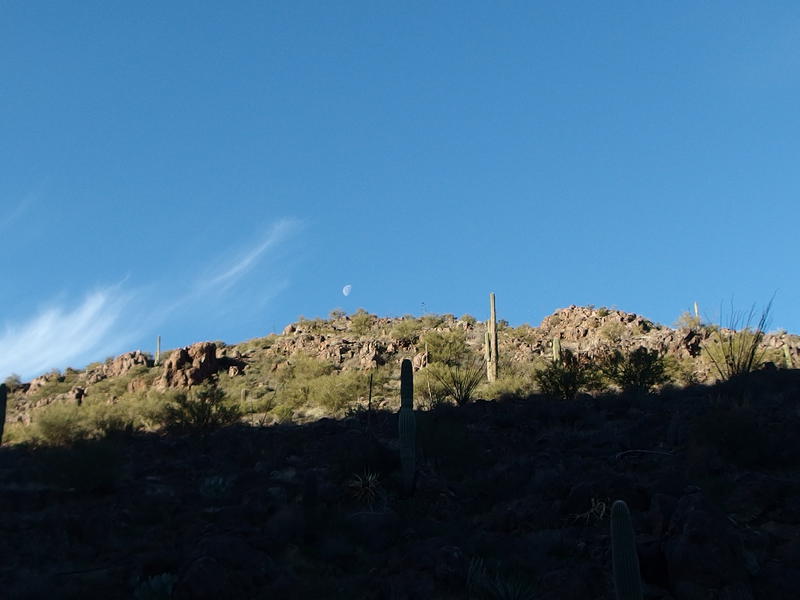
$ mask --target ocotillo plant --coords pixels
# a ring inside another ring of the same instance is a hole
[[[643,596],[642,592],[638,557],[636,550],[635,536],[627,504],[621,500],[617,500],[612,504],[611,520],[612,562],[613,574],[617,600],[642,600]]]
[[[416,437],[415,417],[413,409],[413,372],[411,360],[403,359],[401,366],[401,405],[399,413],[399,430],[400,452],[404,489],[410,495],[413,491],[416,451],[415,453]]]
[[[7,388],[5,384],[0,384],[0,445],[2,445],[2,441],[3,435],[6,412],[7,392]]]
[[[559,364],[561,363],[561,346],[559,337],[554,337],[552,344],[552,348],[553,362]]]
[[[487,322],[487,332],[485,338],[485,342],[486,346],[485,351],[487,367],[487,379],[490,383],[496,381],[498,369],[498,345],[496,319],[495,300],[495,294],[490,292],[490,318]]]

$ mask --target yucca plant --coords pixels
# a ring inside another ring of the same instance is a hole
[[[486,360],[472,356],[458,361],[445,361],[439,365],[432,365],[437,368],[430,369],[429,373],[439,382],[447,396],[452,398],[458,406],[462,406],[471,400],[476,389],[482,382],[486,372]]]
[[[703,345],[703,351],[722,380],[726,381],[739,375],[749,373],[761,366],[766,349],[759,347],[764,337],[764,333],[772,303],[772,298],[762,313],[755,329],[751,328],[750,324],[754,314],[754,307],[751,308],[745,321],[741,320],[742,314],[732,311],[730,322],[729,331],[723,332],[720,328],[715,331],[709,343]]]
[[[560,360],[552,362],[540,371],[536,372],[534,376],[543,394],[565,400],[572,400],[580,389],[596,387],[599,383],[597,373],[588,356],[581,354],[575,354],[567,349],[562,349],[560,353]]]

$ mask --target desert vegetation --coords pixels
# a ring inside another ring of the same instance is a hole
[[[33,384],[9,377],[5,384],[8,406],[0,464],[20,486],[6,489],[8,515],[32,509],[39,500],[12,500],[36,482],[63,524],[52,550],[72,562],[41,577],[30,598],[65,577],[61,597],[78,597],[92,572],[108,596],[198,598],[197,580],[233,594],[318,597],[338,581],[344,598],[369,587],[359,573],[381,571],[382,582],[370,599],[405,593],[444,598],[578,598],[643,584],[653,598],[654,587],[673,589],[656,566],[667,559],[646,555],[639,578],[635,536],[621,533],[629,524],[639,534],[654,521],[654,504],[645,504],[633,490],[647,487],[652,501],[652,475],[680,472],[711,501],[755,527],[761,504],[749,496],[747,508],[732,505],[737,477],[787,468],[796,449],[797,415],[781,407],[793,392],[792,367],[799,340],[784,332],[771,337],[763,331],[769,306],[755,328],[715,327],[690,320],[674,331],[606,307],[596,310],[575,307],[550,316],[538,327],[497,324],[496,376],[489,382],[486,324],[445,314],[387,320],[363,311],[298,321],[283,333],[232,345],[216,342],[217,370],[189,387],[170,387],[166,365],[154,365],[149,354],[125,362],[113,358],[80,371],[51,372]],[[106,563],[116,564],[116,549],[130,544],[149,535],[168,551],[156,561],[133,545],[134,562],[96,574],[92,569],[100,546]],[[17,594],[42,562],[35,548],[27,546],[0,577]],[[222,536],[233,527],[247,551],[228,550],[236,565],[209,549],[195,558],[193,547],[204,548],[199,530]],[[126,530],[104,535],[88,526],[87,510],[101,525],[122,509]],[[628,545],[625,573],[609,563],[611,542]],[[402,566],[401,556],[424,556],[436,566]],[[22,531],[8,524],[4,544],[20,543]],[[672,500],[693,503],[696,498],[670,486]],[[519,535],[530,536],[532,546],[514,550]],[[271,558],[262,557],[258,540],[269,540]],[[749,583],[770,599],[759,578]],[[432,540],[438,540],[434,555],[425,554]],[[245,556],[261,556],[262,569]],[[221,564],[228,574],[214,581]],[[647,535],[666,536],[664,528]]]

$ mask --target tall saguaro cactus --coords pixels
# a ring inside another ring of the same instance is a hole
[[[160,334],[158,337],[157,335],[156,346],[155,361],[155,365],[159,365],[160,361],[160,351],[161,339]]]
[[[562,356],[561,353],[561,348],[560,337],[554,337],[552,344],[552,358],[554,363],[560,364]]]
[[[490,292],[490,318],[487,324],[487,331],[485,337],[485,352],[487,367],[487,379],[490,383],[496,381],[498,369],[498,346],[495,302],[495,294]]]
[[[5,384],[0,384],[0,445],[2,445],[2,440],[4,429],[5,420],[6,414],[7,392],[7,388]]]
[[[411,360],[403,359],[401,366],[401,405],[399,413],[399,434],[401,463],[404,489],[410,495],[413,491],[415,469],[416,447],[416,434],[415,417],[413,409],[413,372]]]
[[[635,536],[627,504],[621,500],[617,500],[612,504],[611,520],[612,560],[613,574],[617,600],[642,600],[643,596],[642,592],[638,557],[636,550]]]

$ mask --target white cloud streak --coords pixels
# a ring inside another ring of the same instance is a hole
[[[0,346],[5,351],[0,358],[0,375],[5,377],[15,372],[24,378],[34,376],[53,368],[60,367],[89,353],[117,346],[110,338],[114,335],[118,341],[123,341],[127,336],[122,332],[113,333],[130,298],[114,286],[89,293],[79,306],[71,310],[56,306],[48,307],[20,326],[7,328],[0,338]]]
[[[264,239],[259,242],[256,246],[243,253],[229,264],[212,275],[205,281],[199,282],[199,288],[204,291],[209,288],[213,288],[219,291],[224,291],[230,288],[254,266],[263,256],[266,251],[277,246],[284,241],[299,228],[299,223],[294,220],[284,219],[275,224],[270,230]]]
[[[29,195],[24,198],[11,210],[0,215],[0,230],[10,225],[23,214],[28,207],[34,202],[34,195]]]
[[[275,224],[258,243],[209,276],[198,276],[192,292],[165,302],[163,290],[158,294],[159,302],[147,302],[153,292],[123,290],[122,283],[97,289],[87,295],[79,306],[69,309],[54,302],[21,324],[7,326],[0,336],[0,348],[4,348],[0,360],[0,379],[14,373],[26,380],[52,369],[78,365],[132,349],[128,345],[140,339],[144,331],[151,330],[177,311],[184,311],[192,302],[205,301],[212,294],[218,294],[232,287],[266,257],[268,250],[274,249],[287,240],[301,225],[295,220],[282,220]],[[285,280],[277,282],[273,296],[283,290],[287,285]],[[145,313],[146,307],[154,305],[162,307]]]

